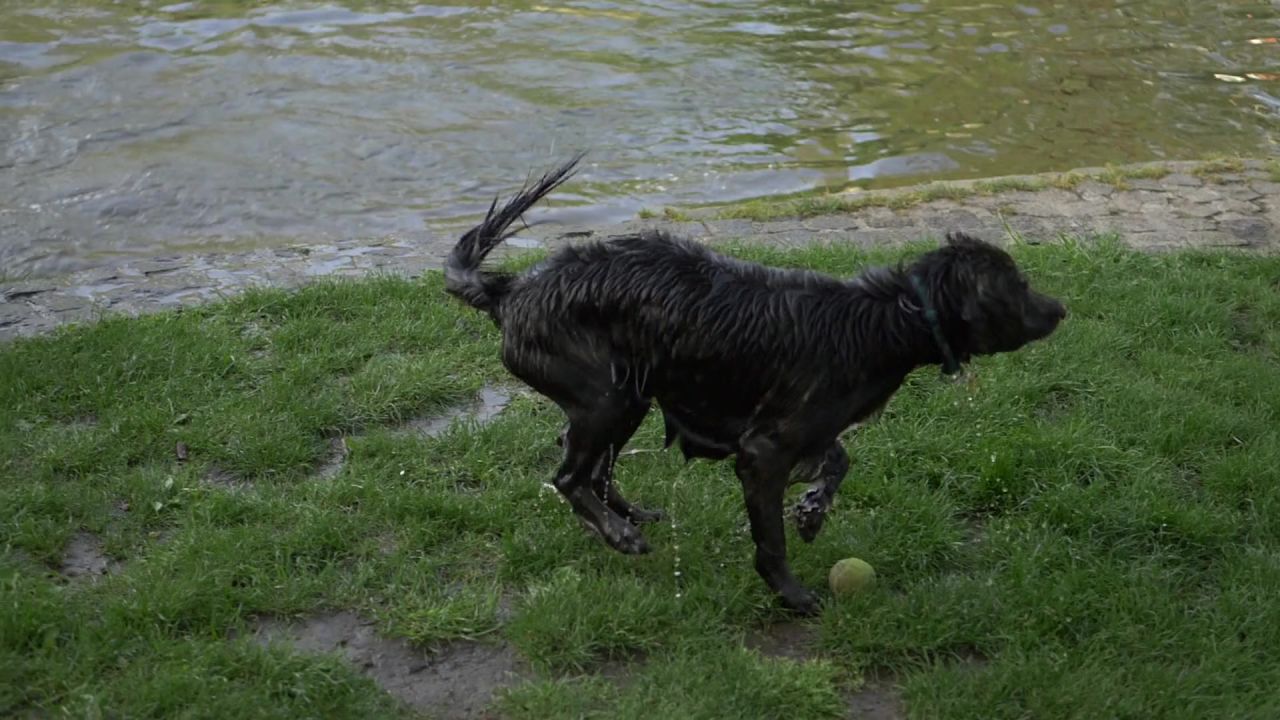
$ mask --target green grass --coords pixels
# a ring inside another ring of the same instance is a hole
[[[1280,182],[1280,160],[1271,159],[1266,162],[1265,166],[1269,176],[1269,179],[1273,182]]]
[[[899,210],[942,199],[958,200],[978,196],[988,196],[1017,191],[1040,191],[1048,188],[1071,189],[1087,178],[1077,173],[1065,173],[1044,178],[1000,178],[965,184],[934,182],[909,190],[860,193],[807,193],[783,200],[772,198],[745,201],[716,209],[715,217],[725,219],[748,219],[760,221],[796,217],[800,218],[842,212],[854,212],[871,207],[884,207]],[[678,209],[668,208],[664,213],[668,219],[687,219],[691,215]],[[1107,176],[1099,176],[1099,180],[1107,180]]]
[[[1235,173],[1242,172],[1245,168],[1245,163],[1241,158],[1235,157],[1216,157],[1206,161],[1193,170],[1193,174],[1203,177],[1210,177],[1216,175],[1227,173]]]
[[[495,423],[427,439],[394,431],[400,421],[466,399],[486,382],[508,382],[497,360],[497,334],[484,318],[444,300],[440,278],[323,283],[292,293],[259,290],[224,304],[138,319],[114,319],[0,349],[0,715],[93,717],[397,717],[409,713],[339,659],[266,649],[245,637],[256,616],[293,616],[346,607],[377,621],[382,632],[429,644],[457,638],[510,642],[537,674],[497,701],[508,717],[842,717],[845,694],[868,672],[894,673],[912,718],[1263,718],[1280,714],[1280,369],[1280,260],[1221,254],[1139,255],[1107,243],[1015,248],[1036,284],[1065,298],[1073,314],[1053,339],[1012,355],[977,360],[975,385],[940,384],[933,369],[914,374],[880,419],[849,440],[854,469],[820,538],[810,547],[791,537],[796,574],[817,589],[834,561],[853,554],[873,563],[881,580],[875,592],[828,605],[816,626],[823,658],[804,661],[763,657],[742,645],[752,628],[786,619],[754,573],[739,489],[728,464],[683,464],[674,453],[623,457],[618,479],[637,503],[665,507],[677,521],[646,528],[656,552],[638,559],[614,553],[585,533],[545,483],[557,463],[558,410],[520,393]],[[847,274],[920,248],[868,255],[845,247],[792,252],[740,247],[732,251],[758,260]],[[67,582],[56,573],[67,540],[82,531],[95,534],[122,569],[96,583]],[[336,478],[313,478],[333,435],[349,435],[350,458]],[[651,417],[633,442],[639,449],[660,447],[661,426]],[[245,484],[237,489],[204,479],[213,467]],[[625,668],[619,683],[596,672],[606,663]],[[178,441],[189,446],[189,463],[174,459]]]

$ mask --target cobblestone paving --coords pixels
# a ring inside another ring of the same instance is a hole
[[[1222,172],[1202,163],[1160,163],[1167,174],[1158,179],[1114,179],[1152,166],[1071,171],[1090,178],[1072,183],[1069,189],[1053,187],[1055,174],[948,183],[963,190],[983,181],[988,188],[1003,185],[1046,186],[1042,191],[1019,190],[928,201],[904,208],[866,207],[858,211],[798,219],[763,221],[715,219],[713,211],[700,211],[689,221],[642,220],[601,228],[542,225],[511,241],[513,248],[554,247],[567,242],[656,226],[707,242],[746,241],[794,247],[815,243],[848,243],[869,247],[937,237],[950,230],[962,230],[989,240],[1006,241],[1015,236],[1031,242],[1051,242],[1063,235],[1119,234],[1123,241],[1139,250],[1164,251],[1188,248],[1235,248],[1271,253],[1280,250],[1280,187],[1274,162],[1244,161]],[[63,277],[0,281],[0,341],[44,332],[60,324],[87,321],[106,313],[138,314],[213,300],[252,286],[293,287],[321,277],[353,277],[379,272],[415,277],[438,265],[456,238],[436,237],[423,242],[387,240],[261,250],[231,254],[158,257],[87,270]],[[907,197],[917,189],[906,188],[862,194],[858,197]]]

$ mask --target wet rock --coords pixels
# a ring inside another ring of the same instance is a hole
[[[11,302],[34,297],[58,289],[59,285],[49,281],[38,281],[19,281],[0,285],[0,294],[6,302]]]
[[[1264,245],[1273,230],[1268,223],[1258,218],[1241,218],[1222,222],[1220,225],[1225,232],[1242,241],[1245,245],[1252,246]]]
[[[1115,192],[1115,188],[1111,185],[1093,180],[1086,180],[1077,185],[1075,190],[1082,200],[1089,202],[1094,202],[1107,199]]]
[[[35,316],[35,311],[29,306],[23,303],[17,302],[7,303],[0,304],[0,328],[18,324],[31,319]]]

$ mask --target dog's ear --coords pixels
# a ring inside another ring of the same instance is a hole
[[[961,299],[959,305],[959,313],[962,320],[971,327],[981,323],[984,316],[982,309],[982,301],[989,288],[987,278],[981,273],[975,272],[966,264],[960,264],[956,276],[958,294]]]

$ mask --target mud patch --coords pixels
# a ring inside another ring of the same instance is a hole
[[[989,665],[991,661],[989,657],[976,648],[970,647],[961,647],[954,650],[952,656],[946,661],[955,666],[959,666],[971,669],[980,669]]]
[[[310,653],[338,653],[381,686],[385,691],[414,708],[440,720],[465,720],[490,716],[485,710],[498,690],[515,685],[530,673],[509,645],[457,641],[429,650],[415,646],[405,640],[383,637],[377,633],[374,623],[350,612],[337,612],[312,617],[299,622],[261,621],[255,629],[255,637],[263,644],[287,644],[299,651]]]
[[[815,626],[800,622],[780,622],[750,631],[744,639],[746,647],[766,657],[775,658],[783,658],[796,661],[805,661],[814,659],[820,656],[818,649],[818,630]]]
[[[484,386],[476,398],[470,402],[451,408],[439,414],[407,421],[401,428],[405,431],[426,438],[440,437],[458,422],[479,426],[483,426],[493,421],[507,406],[511,400],[511,392],[491,386]]]
[[[62,575],[72,580],[94,582],[102,577],[116,572],[119,568],[119,563],[104,554],[101,542],[95,535],[83,531],[75,534],[66,545],[60,569]]]
[[[646,653],[637,651],[620,658],[602,660],[590,669],[591,673],[610,683],[619,690],[624,690],[632,686],[636,682],[638,674],[647,662],[648,658]]]
[[[328,440],[328,451],[325,458],[315,471],[314,478],[321,480],[329,480],[341,473],[350,452],[345,437],[333,437]]]
[[[1060,421],[1071,413],[1079,405],[1082,400],[1087,400],[1094,395],[1094,388],[1085,383],[1065,382],[1054,382],[1044,390],[1044,395],[1036,400],[1033,412],[1039,420],[1051,423]]]
[[[387,557],[395,555],[400,550],[400,544],[396,536],[391,533],[387,532],[380,534],[377,538],[377,545],[378,551],[382,556]]]
[[[797,662],[805,662],[823,657],[819,645],[819,629],[817,624],[794,621],[777,623],[751,630],[744,639],[744,646],[766,657],[786,659]],[[844,694],[848,710],[846,716],[852,720],[900,720],[906,716],[902,699],[891,677],[869,678],[858,690]]]
[[[96,415],[91,413],[80,415],[64,421],[62,424],[67,431],[75,433],[93,431],[98,427],[99,421]]]
[[[251,487],[251,483],[224,469],[217,466],[211,465],[204,472],[201,477],[201,482],[206,485],[233,491],[247,490]]]
[[[177,529],[171,527],[156,530],[152,530],[147,533],[147,540],[155,546],[162,546],[171,542],[177,537],[178,533]]]
[[[857,691],[847,695],[848,712],[847,717],[858,720],[901,720],[907,716],[900,693],[894,684],[888,680],[870,680]]]
[[[1254,310],[1248,306],[1242,305],[1233,309],[1229,317],[1229,336],[1228,340],[1234,351],[1243,353],[1257,351],[1265,347],[1266,343],[1264,325],[1257,320]]]

